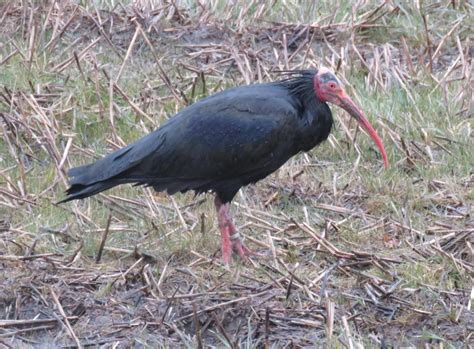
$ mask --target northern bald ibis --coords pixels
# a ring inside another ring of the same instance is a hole
[[[167,191],[170,195],[191,190],[200,193],[211,191],[215,193],[215,206],[218,213],[218,221],[221,237],[222,256],[226,264],[230,262],[233,251],[243,258],[252,253],[243,243],[230,215],[230,202],[241,187],[261,180],[279,168],[291,157],[300,152],[310,150],[329,137],[333,120],[327,101],[346,110],[372,138],[379,149],[386,167],[388,160],[382,141],[361,110],[346,94],[341,83],[332,71],[321,67],[318,71],[310,70],[290,72],[279,81],[232,88],[205,98],[183,109],[153,132],[89,165],[73,168],[69,171],[70,183],[66,198],[60,202],[86,198],[121,184],[131,183],[153,187],[157,191]]]

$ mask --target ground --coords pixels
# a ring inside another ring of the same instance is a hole
[[[474,345],[473,280],[473,155],[472,3],[468,1],[241,1],[65,1],[0,1],[0,296],[0,345],[8,348],[53,347],[298,347],[370,348],[407,347],[460,348]],[[383,139],[392,166],[385,170],[374,144],[344,112],[334,107],[335,127],[328,141],[307,153],[297,155],[267,179],[241,190],[232,205],[238,228],[249,246],[265,256],[224,266],[220,257],[218,228],[211,194],[198,196],[188,193],[171,197],[142,187],[122,186],[83,201],[57,205],[67,186],[67,169],[89,162],[151,131],[186,105],[227,87],[278,79],[278,71],[330,66],[345,84],[347,91],[362,107]]]

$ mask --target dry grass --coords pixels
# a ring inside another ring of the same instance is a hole
[[[113,5],[113,1],[77,2],[65,1],[0,3],[0,319],[0,346],[11,347],[273,347],[466,347],[473,344],[473,223],[472,54],[472,5],[467,1],[410,2],[320,1],[301,6],[289,1],[238,1],[232,7],[225,1],[147,1]],[[269,256],[227,269],[221,263],[213,200],[188,194],[171,197],[145,189],[123,186],[87,200],[59,206],[54,203],[64,196],[67,168],[88,162],[149,132],[185,105],[229,86],[275,79],[274,70],[316,67],[322,64],[333,67],[379,129],[393,166],[385,172],[369,137],[358,132],[345,114],[334,109],[337,124],[328,142],[309,153],[298,155],[268,179],[240,191],[233,205],[237,223],[250,246]]]

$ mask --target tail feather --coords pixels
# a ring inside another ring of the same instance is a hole
[[[62,203],[74,200],[86,198],[122,184],[135,183],[135,185],[147,185],[153,181],[155,177],[151,177],[135,172],[133,167],[123,172],[118,173],[114,176],[101,180],[97,174],[100,173],[100,168],[97,169],[99,163],[94,163],[94,164],[77,167],[69,170],[68,174],[70,178],[70,186],[66,191],[67,197],[57,203]]]
[[[86,198],[121,184],[132,183],[137,180],[136,176],[129,176],[133,168],[120,172],[114,173],[110,171],[111,167],[111,156],[102,159],[95,163],[83,166],[73,168],[68,171],[70,186],[66,191],[67,197],[57,203],[62,203],[74,200]],[[108,177],[103,174],[108,171],[109,173]]]
[[[74,184],[69,187],[66,191],[67,197],[62,200],[58,202],[59,204],[78,199],[86,198],[94,195],[106,190],[123,183],[126,183],[126,181],[120,180],[109,180],[86,185],[80,184]]]

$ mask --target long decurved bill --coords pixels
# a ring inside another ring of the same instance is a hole
[[[368,134],[373,140],[379,149],[383,159],[385,168],[389,168],[389,164],[386,152],[381,139],[373,127],[369,122],[362,111],[343,90],[338,95],[339,102],[340,102],[339,106],[344,109],[353,117],[357,120],[360,125]]]

